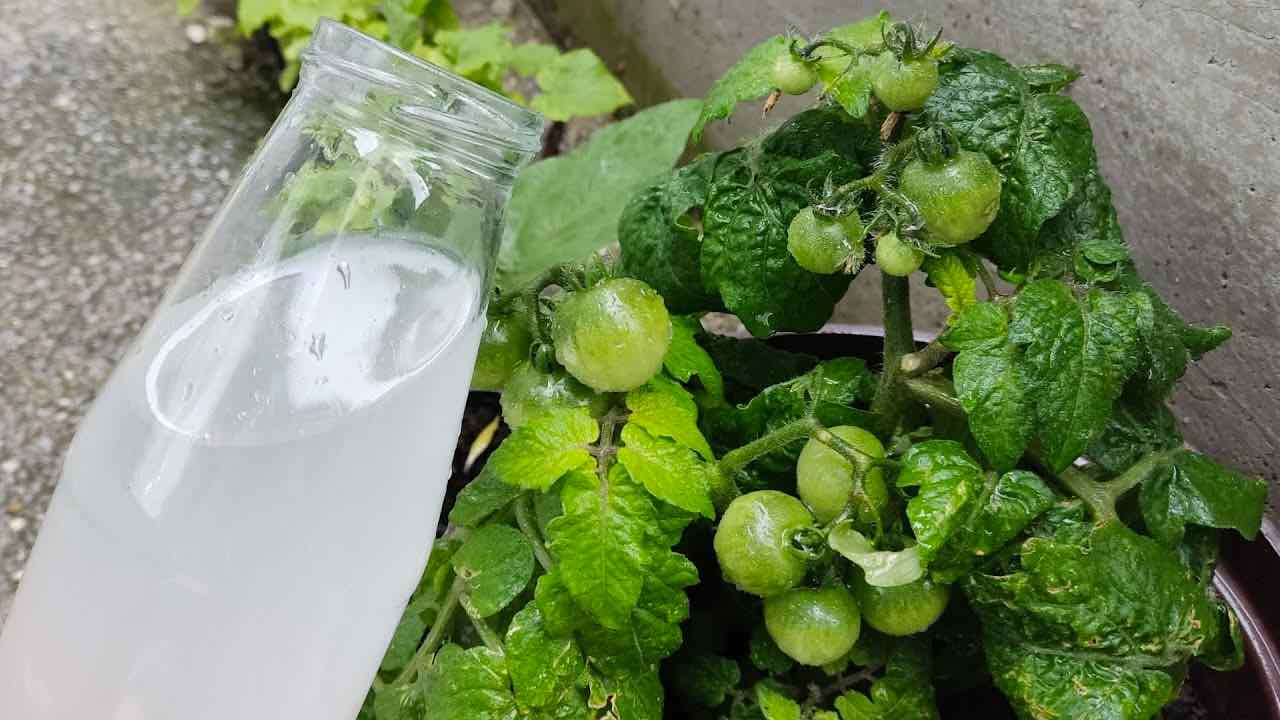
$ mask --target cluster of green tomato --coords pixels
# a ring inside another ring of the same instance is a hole
[[[857,450],[865,460],[858,466],[817,439],[810,439],[801,452],[796,468],[798,498],[777,490],[759,490],[735,498],[724,512],[714,538],[714,549],[724,577],[741,590],[763,598],[765,627],[782,652],[801,664],[820,666],[835,662],[847,654],[859,638],[862,621],[885,635],[904,636],[925,631],[939,618],[949,601],[949,587],[924,578],[888,588],[867,584],[860,569],[834,561],[815,541],[834,525],[853,517],[868,522],[850,507],[850,499],[855,491],[856,476],[861,476],[861,494],[868,508],[885,508],[889,501],[882,469],[874,463],[885,456],[884,447],[874,434],[857,426],[838,426],[829,430]],[[821,567],[823,580],[817,588],[802,584]]]
[[[602,415],[609,398],[599,393],[624,392],[645,384],[660,370],[672,336],[672,323],[661,296],[645,282],[630,278],[612,278],[567,294],[558,301],[551,319],[550,337],[558,367],[539,358],[538,348],[530,349],[533,342],[528,311],[491,316],[483,336],[472,381],[473,388],[503,392],[501,401],[506,422],[513,427],[521,426],[536,409],[552,405],[590,407],[595,415]]]
[[[884,273],[906,277],[920,267],[925,257],[924,246],[946,247],[968,243],[986,231],[998,212],[1002,177],[984,153],[948,148],[913,160],[902,169],[897,180],[897,190],[913,205],[924,222],[924,234],[919,240],[901,237],[896,227],[879,232],[875,240],[875,261]],[[808,207],[796,215],[789,227],[788,250],[802,268],[820,274],[832,274],[843,268],[855,269],[861,265],[867,228],[857,210],[834,215],[827,208]],[[902,113],[921,110],[939,83],[938,61],[911,47],[911,42],[905,50],[886,50],[870,60],[868,69],[875,98],[890,111]],[[772,81],[779,90],[793,95],[808,92],[818,80],[817,59],[807,59],[792,51],[779,57],[772,69]]]

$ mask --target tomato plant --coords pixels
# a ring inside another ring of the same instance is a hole
[[[917,32],[883,14],[810,37],[780,33],[749,51],[702,100],[692,136],[743,102],[819,87],[819,99],[763,137],[634,181],[626,207],[615,195],[560,248],[537,242],[508,257],[493,308],[525,307],[506,334],[496,311],[476,377],[502,389],[504,414],[513,429],[459,496],[389,649],[362,720],[499,717],[653,720],[666,716],[790,719],[938,718],[933,681],[981,665],[1020,717],[1151,719],[1171,697],[1190,662],[1227,670],[1243,662],[1234,618],[1211,587],[1217,536],[1258,533],[1267,485],[1184,447],[1167,398],[1190,364],[1228,338],[1229,330],[1186,323],[1139,274],[1125,243],[1084,114],[1063,91],[1078,74],[1059,65],[1021,66]],[[777,348],[768,335],[818,330],[858,275],[878,273],[885,339],[878,357],[818,359]],[[615,143],[609,135],[582,162],[543,161],[520,222],[589,202],[606,166],[621,173],[655,157],[654,142]],[[917,270],[951,312],[937,340],[917,344],[907,276]],[[703,330],[704,314],[732,313],[753,337],[720,337]],[[982,658],[937,651],[958,636],[974,638]],[[866,237],[875,238],[875,265],[862,266]],[[612,240],[615,226],[622,256],[594,253]],[[546,262],[573,249],[582,262]],[[663,147],[664,166],[681,148]]]

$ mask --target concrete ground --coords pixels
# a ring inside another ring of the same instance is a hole
[[[64,452],[83,411],[151,310],[285,100],[276,89],[268,55],[248,42],[215,42],[229,21],[231,0],[208,3],[194,18],[177,18],[174,0],[101,0],[88,6],[76,0],[0,0],[0,271],[0,619],[4,618],[54,484]],[[531,14],[512,0],[468,0],[454,3],[467,24],[499,19],[516,24],[518,38],[549,39]]]

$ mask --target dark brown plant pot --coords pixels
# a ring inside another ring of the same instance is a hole
[[[1223,534],[1223,543],[1214,587],[1238,615],[1246,642],[1246,664],[1242,669],[1229,673],[1215,672],[1194,664],[1180,698],[1165,710],[1165,720],[1280,720],[1280,527],[1269,517],[1264,523],[1262,537],[1251,543],[1232,532]],[[770,341],[778,347],[823,358],[856,356],[876,365],[881,351],[880,328],[833,324],[814,334],[777,336]],[[472,440],[499,412],[496,394],[473,392],[469,397],[460,443],[455,455],[454,472],[445,501],[446,516],[454,496],[484,462],[483,456],[466,471],[462,467]],[[999,693],[988,687],[940,699],[942,714],[947,720],[975,719],[1002,720],[1015,717]]]

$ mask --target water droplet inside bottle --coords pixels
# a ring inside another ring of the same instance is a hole
[[[233,320],[236,316],[235,310],[228,309],[227,310],[223,310],[220,314],[221,319],[225,322],[229,322]]]
[[[183,401],[187,401],[191,399],[194,393],[194,383],[188,382],[184,385],[182,397]]]
[[[350,290],[351,285],[351,270],[348,262],[342,261],[337,264],[337,271],[342,279],[344,289]]]

